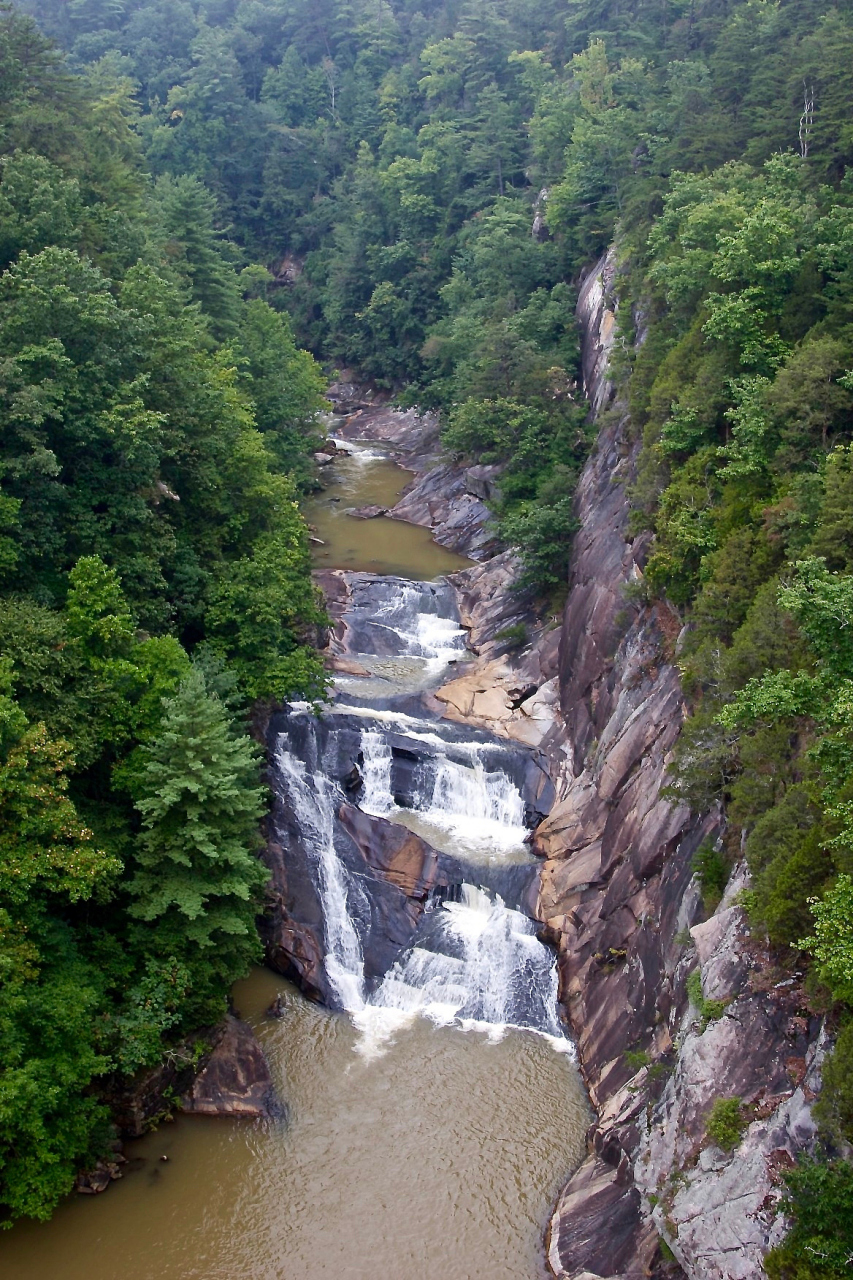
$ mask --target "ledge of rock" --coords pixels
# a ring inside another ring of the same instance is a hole
[[[229,1014],[220,1028],[218,1038],[206,1063],[195,1079],[190,1090],[181,1098],[181,1109],[187,1113],[254,1118],[269,1118],[280,1113],[268,1064],[262,1049],[249,1025]]]
[[[588,1276],[609,1280],[644,1280],[649,1274],[651,1261],[657,1249],[657,1236],[653,1227],[643,1221],[640,1210],[641,1200],[624,1162],[618,1167],[612,1167],[596,1156],[590,1156],[579,1168],[563,1191],[550,1224],[547,1248],[549,1267],[557,1280],[584,1280]]]
[[[352,517],[366,520],[373,519],[384,516],[388,514],[388,509],[384,507],[374,504],[348,510],[347,514]]]

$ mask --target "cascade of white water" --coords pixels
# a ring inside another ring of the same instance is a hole
[[[326,939],[325,968],[335,993],[345,1009],[355,1011],[364,1007],[364,978],[362,948],[349,910],[347,877],[334,846],[335,794],[332,784],[319,769],[309,780],[306,764],[280,745],[276,755],[280,779],[304,837],[317,860],[318,882],[322,902]]]
[[[440,601],[421,584],[401,584],[398,593],[380,607],[375,623],[386,627],[397,635],[403,646],[403,652],[409,656],[425,659],[429,669],[440,669],[464,651],[466,633],[453,617],[442,616],[439,611]]]
[[[424,757],[419,776],[420,792],[410,810],[400,809],[394,802],[391,779],[392,751],[381,732],[371,728],[361,733],[363,790],[358,805],[364,812],[413,825],[429,840],[431,834],[440,834],[442,845],[450,844],[459,855],[497,860],[519,850],[526,837],[524,802],[520,791],[508,774],[500,770],[489,770],[482,759],[483,749],[479,744],[455,744],[455,751],[467,756],[467,761],[454,760],[447,755],[448,745],[434,734],[428,735],[431,744],[442,749],[439,755]],[[410,820],[413,815],[418,819],[414,825]]]
[[[387,816],[395,807],[391,789],[391,772],[392,756],[391,749],[382,734],[374,730],[365,730],[361,736],[363,789],[358,806],[365,812],[374,816]]]
[[[515,749],[499,742],[461,741],[451,726],[394,708],[337,701],[332,706],[322,735],[302,739],[310,766],[282,747],[279,758],[281,780],[307,848],[313,854],[325,926],[326,968],[334,993],[362,1031],[360,1049],[367,1057],[382,1052],[401,1025],[416,1017],[482,1029],[499,1038],[510,1025],[551,1037],[556,1047],[571,1051],[557,1017],[557,973],[553,955],[536,937],[533,921],[483,890],[464,884],[459,901],[446,901],[422,917],[414,940],[373,988],[366,982],[359,930],[375,928],[368,877],[352,873],[336,851],[336,812],[344,796],[333,781],[351,757],[351,735],[353,719],[364,725],[358,736],[361,783],[358,804],[364,813],[408,826],[437,848],[468,864],[527,860],[525,802],[509,763],[501,769],[501,753]],[[371,616],[363,605],[362,633],[369,642],[372,628],[396,633],[387,663],[410,661],[443,666],[464,648],[464,634],[450,611],[446,596],[429,585],[390,579]],[[396,786],[405,791],[410,808],[402,808],[394,799]],[[400,740],[412,743],[396,760],[393,744]],[[388,635],[378,638],[379,652],[388,652]],[[299,704],[291,712],[310,716],[310,708]]]
[[[385,977],[355,1020],[364,1035],[359,1051],[368,1058],[381,1054],[396,1031],[416,1016],[425,1016],[440,1026],[455,1022],[487,1031],[492,1039],[499,1039],[510,1026],[527,1029],[549,1037],[557,1048],[571,1052],[556,1016],[557,974],[553,957],[535,937],[532,921],[474,886],[464,885],[460,902],[446,902],[435,923],[437,933],[429,949],[417,945],[405,953]]]
[[[522,796],[510,777],[502,771],[489,771],[483,762],[480,748],[474,747],[470,752],[470,765],[459,763],[445,756],[440,760],[435,776],[431,798],[426,808],[430,814],[448,814],[454,817],[524,831],[524,804]]]
[[[308,848],[314,857],[325,925],[326,971],[335,994],[361,1030],[360,1052],[369,1057],[383,1053],[397,1030],[416,1016],[426,1016],[437,1024],[454,1023],[484,1029],[496,1039],[511,1025],[551,1037],[556,1047],[570,1052],[557,1018],[557,974],[553,956],[535,935],[533,922],[519,912],[508,908],[501,899],[471,885],[463,885],[459,901],[448,901],[430,915],[424,936],[404,952],[371,994],[365,990],[363,954],[354,918],[368,906],[362,888],[350,877],[335,848],[335,816],[340,794],[319,763],[314,772],[281,742],[277,752],[278,778]],[[432,802],[436,814],[441,797],[456,809],[465,806],[480,813],[465,819],[476,823],[497,822],[501,813],[518,818],[516,803],[497,787],[489,791],[490,773],[459,765],[455,768],[472,776],[460,781],[447,760],[439,760]],[[364,792],[361,806],[381,816],[396,808],[391,795],[391,750],[380,731],[368,730],[362,736]]]

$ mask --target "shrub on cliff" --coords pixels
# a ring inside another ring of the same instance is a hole
[[[847,1280],[853,1267],[853,1165],[841,1160],[805,1159],[786,1176],[787,1195],[782,1207],[792,1227],[783,1243],[767,1255],[764,1266],[771,1280]]]
[[[853,1018],[849,1017],[840,1029],[834,1050],[825,1061],[822,1072],[822,1087],[820,1096],[814,1108],[814,1114],[821,1128],[834,1143],[853,1143]]]
[[[712,1142],[726,1152],[732,1150],[739,1142],[747,1123],[743,1111],[741,1099],[737,1097],[715,1099],[706,1126],[707,1133]]]

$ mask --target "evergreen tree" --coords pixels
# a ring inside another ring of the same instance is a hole
[[[255,856],[259,841],[258,824],[265,807],[265,792],[258,779],[260,753],[248,737],[236,731],[226,706],[208,690],[202,669],[196,668],[183,679],[174,697],[165,700],[160,732],[141,752],[137,773],[128,782],[143,823],[128,889],[134,901],[129,911],[136,921],[157,922],[157,950],[183,959],[193,977],[194,1003],[206,1008],[227,983],[244,974],[259,951],[254,919],[267,873]]]

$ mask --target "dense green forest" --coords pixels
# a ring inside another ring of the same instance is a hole
[[[102,1139],[104,1114],[89,1083],[155,1062],[168,1040],[214,1016],[228,982],[251,955],[259,881],[250,855],[263,798],[243,715],[250,702],[322,687],[309,642],[320,616],[310,588],[298,493],[311,485],[312,426],[324,386],[313,356],[442,413],[447,450],[506,466],[496,515],[505,538],[521,548],[526,582],[542,596],[560,590],[571,544],[573,486],[592,440],[578,384],[575,288],[581,273],[615,240],[619,260],[617,373],[628,394],[638,467],[632,498],[634,531],[655,533],[639,597],[690,630],[679,656],[691,709],[672,785],[698,807],[726,802],[728,846],[704,853],[700,873],[712,889],[744,846],[753,877],[747,909],[784,964],[809,969],[810,999],[840,1031],[819,1110],[826,1152],[791,1178],[793,1232],[767,1268],[798,1280],[844,1274],[852,1215],[849,1167],[837,1154],[853,1137],[853,647],[853,322],[853,0],[40,0],[28,0],[39,29],[65,50],[64,61],[21,14],[4,9],[0,36],[2,467],[3,822],[0,1197],[11,1213],[46,1213]],[[205,788],[202,822],[189,778]],[[36,828],[28,799],[46,796]]]
[[[153,181],[147,172],[128,88],[101,70],[74,77],[27,17],[0,11],[0,255],[0,388],[2,431],[0,521],[0,1201],[9,1215],[44,1216],[109,1139],[109,1114],[97,1095],[110,1084],[158,1062],[166,1046],[221,1018],[229,985],[259,953],[255,921],[265,878],[255,854],[264,802],[257,751],[245,728],[245,709],[255,701],[320,690],[323,676],[310,642],[322,617],[310,583],[305,527],[298,510],[324,384],[313,358],[296,348],[289,322],[259,298],[258,275],[244,277],[217,229],[215,199],[192,174]]]

